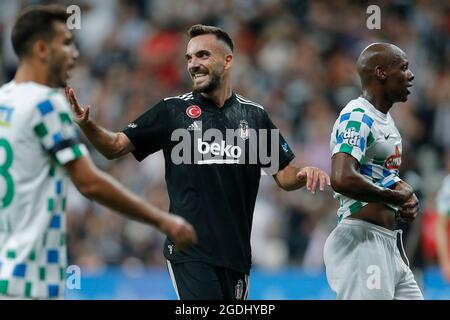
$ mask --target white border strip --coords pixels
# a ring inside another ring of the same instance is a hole
[[[255,103],[254,103],[241,100],[243,99],[237,98],[238,102],[241,102],[239,103],[244,104],[254,106],[263,110],[265,109],[260,105]]]
[[[237,99],[242,101],[238,101],[245,104],[248,104],[258,107],[262,109],[264,109],[264,107],[258,103],[255,102],[247,99],[242,96],[238,94],[236,94]]]
[[[192,91],[188,93],[182,94],[182,95],[167,97],[163,99],[165,101],[171,99],[181,99],[186,101],[192,99],[193,99]]]
[[[243,301],[244,300],[248,300],[249,291],[250,281],[249,275],[245,275],[246,289],[246,291],[244,297]]]
[[[171,264],[169,260],[167,260],[168,269],[170,277],[176,293],[178,300],[181,300],[179,295],[177,286],[173,271]]]
[[[204,160],[200,160],[196,163],[200,165],[205,164],[239,164],[239,159],[208,159]]]

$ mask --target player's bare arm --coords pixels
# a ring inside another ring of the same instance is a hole
[[[192,243],[196,242],[196,234],[193,227],[181,217],[165,212],[146,202],[139,197],[128,191],[117,181],[110,176],[98,169],[95,166],[89,157],[81,157],[65,165],[65,167],[78,190],[85,196],[94,200],[135,220],[153,225],[175,242],[176,246],[181,249],[185,248]]]
[[[446,280],[450,282],[450,259],[448,243],[447,227],[449,218],[444,214],[438,214],[436,222],[436,231],[437,249],[439,264],[441,267],[442,273]]]
[[[112,132],[102,127],[89,118],[90,106],[82,106],[80,105],[72,88],[68,87],[65,90],[66,95],[73,111],[75,121],[79,126],[85,135],[98,151],[102,153],[107,159],[114,159],[125,155],[134,150],[134,146],[126,135],[120,132]]]
[[[357,160],[352,156],[343,152],[335,154],[332,158],[332,165],[331,184],[334,190],[339,193],[360,201],[369,202],[380,202],[403,206],[407,208],[412,206],[416,207],[417,203],[411,199],[416,198],[411,187],[404,182],[399,182],[400,187],[395,190],[381,187],[367,180],[358,172],[359,164]]]
[[[318,168],[314,167],[305,167],[301,169],[291,165],[287,165],[287,166],[277,172],[274,176],[275,181],[276,181],[279,187],[287,191],[295,190],[306,186],[307,190],[314,193],[319,186],[320,191],[324,191],[326,186],[330,186],[330,177],[322,170]]]

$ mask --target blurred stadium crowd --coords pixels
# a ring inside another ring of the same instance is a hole
[[[78,4],[81,9],[81,29],[75,31],[77,45],[81,53],[77,68],[73,72],[70,83],[77,91],[80,101],[93,106],[93,117],[106,128],[120,130],[160,99],[191,91],[184,56],[187,39],[185,32],[189,26],[198,23],[220,26],[231,34],[235,42],[234,77],[233,84],[236,92],[263,105],[295,151],[297,165],[314,165],[330,171],[329,139],[334,119],[348,101],[358,96],[360,88],[354,63],[361,50],[371,42],[382,41],[395,43],[408,54],[411,69],[415,74],[414,86],[409,101],[394,108],[393,114],[403,138],[403,177],[421,193],[422,213],[407,233],[406,250],[414,267],[421,267],[435,263],[434,228],[434,198],[445,170],[445,150],[450,149],[450,3],[446,1],[387,1],[374,1],[381,7],[381,30],[369,30],[366,26],[368,2],[362,1],[239,0],[113,0],[70,1],[58,1],[65,5]],[[296,266],[315,269],[323,267],[322,250],[326,238],[337,222],[336,214],[337,203],[329,192],[310,195],[303,191],[289,193],[280,191],[271,177],[263,177],[255,210],[252,238],[254,265],[265,268]],[[162,252],[163,236],[151,228],[124,218],[85,199],[74,188],[69,195],[68,231],[70,263],[81,267],[122,266],[156,266],[165,264]],[[164,164],[162,152],[151,156],[139,164],[131,155],[116,161],[108,161],[91,148],[92,155],[99,166],[109,172],[131,189],[163,208],[168,209],[168,198],[164,178]],[[57,1],[7,1],[0,1],[0,31],[1,51],[0,80],[2,84],[11,79],[17,64],[8,39],[13,20],[22,6],[39,3],[52,3]]]

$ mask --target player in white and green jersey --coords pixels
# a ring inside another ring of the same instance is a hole
[[[398,172],[401,162],[402,145],[400,135],[389,112],[395,102],[406,101],[414,75],[409,69],[405,53],[395,45],[378,43],[368,46],[359,56],[357,65],[363,91],[362,96],[349,102],[341,112],[333,128],[330,145],[332,154],[332,166],[331,183],[340,204],[338,211],[338,224],[326,241],[324,248],[324,258],[328,283],[339,299],[424,299],[409,267],[402,258],[407,259],[402,246],[402,253],[397,247],[397,238],[402,235],[400,230],[395,230],[397,217],[409,222],[415,218],[418,208],[418,201],[411,187],[399,178]]]
[[[0,124],[0,148],[2,184],[0,223],[0,293],[15,296],[23,295],[27,297],[57,297],[63,292],[62,281],[65,277],[65,267],[67,263],[65,239],[65,211],[68,176],[62,166],[80,157],[87,155],[86,147],[79,143],[77,135],[71,119],[69,107],[64,96],[51,88],[31,82],[27,83],[18,83],[12,82],[0,88],[0,116],[3,120]]]
[[[68,104],[63,94],[56,89],[66,85],[68,71],[73,67],[78,54],[72,40],[72,36],[65,24],[68,17],[65,7],[53,6],[36,6],[26,10],[19,16],[14,26],[12,37],[13,46],[19,58],[19,66],[14,80],[0,88],[0,299],[11,298],[62,298],[64,293],[64,283],[67,261],[65,237],[65,211],[67,187],[69,176],[82,194],[138,220],[154,225],[184,247],[196,239],[195,233],[191,225],[179,217],[163,212],[127,191],[117,182],[94,166],[87,153],[87,149],[79,141]]]
[[[442,182],[436,198],[436,209],[438,216],[437,215],[436,228],[437,252],[439,260],[438,259],[442,274],[446,280],[450,282],[450,150],[447,150],[445,160],[446,167],[448,174]]]
[[[349,102],[346,107],[342,110],[334,125],[331,137],[330,148],[333,155],[340,152],[349,154],[358,161],[359,165],[358,171],[364,178],[373,183],[382,187],[388,188],[392,186],[397,182],[401,180],[398,174],[401,161],[402,145],[400,135],[390,114],[379,111],[366,99],[360,97]],[[342,194],[336,193],[336,197],[339,201],[340,206],[337,213],[339,223],[343,219],[360,210],[367,202],[356,200]],[[389,204],[396,211],[396,207]]]

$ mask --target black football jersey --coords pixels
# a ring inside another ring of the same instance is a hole
[[[164,98],[123,130],[135,147],[133,154],[139,162],[156,151],[163,150],[165,161],[165,175],[170,201],[170,212],[182,216],[194,226],[198,237],[198,243],[183,251],[177,250],[170,239],[166,240],[164,254],[167,259],[174,262],[200,261],[248,273],[251,266],[251,255],[250,238],[253,214],[261,173],[274,174],[287,165],[294,158],[294,154],[262,106],[234,93],[225,103],[223,107],[218,107],[210,100],[195,92],[173,97]]]

